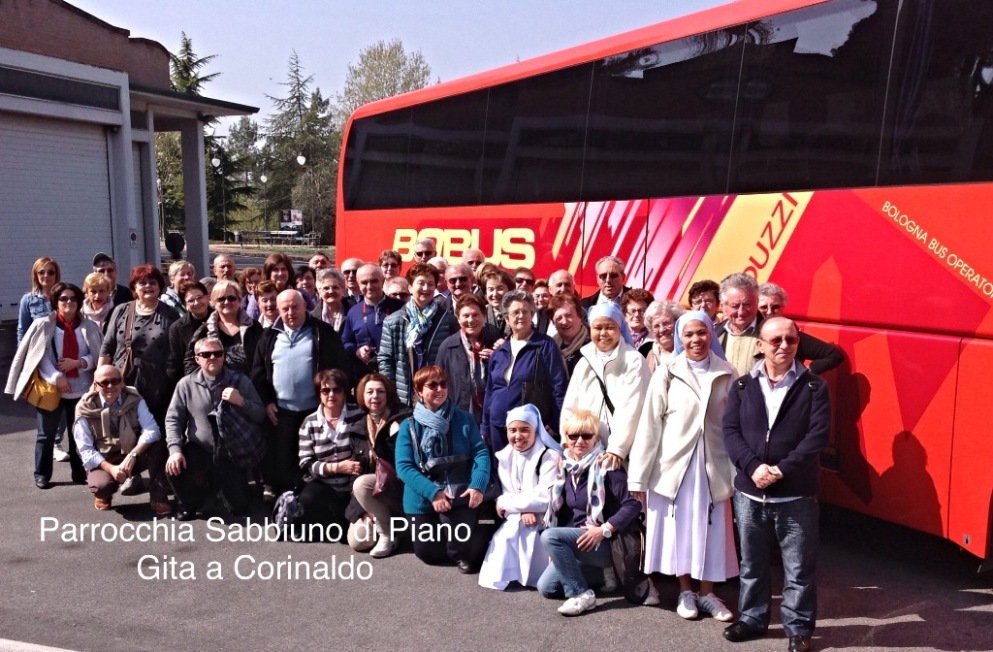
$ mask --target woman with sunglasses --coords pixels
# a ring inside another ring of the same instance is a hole
[[[577,616],[596,607],[596,595],[590,587],[590,579],[598,580],[613,576],[610,538],[633,523],[641,511],[641,504],[627,492],[628,479],[623,468],[608,471],[599,461],[604,449],[600,439],[601,424],[596,414],[587,410],[576,410],[564,416],[561,427],[565,452],[562,467],[563,475],[552,487],[548,511],[545,516],[546,529],[541,533],[541,543],[552,561],[537,582],[538,591],[546,598],[567,598],[557,611],[565,616]]]
[[[675,358],[653,375],[629,459],[628,478],[630,491],[646,508],[645,571],[677,576],[680,587],[676,614],[687,619],[695,619],[702,610],[723,623],[734,617],[721,599],[714,594],[714,584],[736,575],[738,571],[731,521],[732,466],[722,438],[722,420],[727,399],[738,373],[725,359],[708,313],[695,310],[684,313],[676,322]],[[693,580],[699,581],[699,592],[693,590]]]
[[[184,363],[186,374],[194,373],[198,368],[194,357],[193,346],[199,339],[208,338],[220,340],[225,349],[225,367],[250,376],[256,348],[263,331],[262,326],[241,309],[240,285],[233,281],[221,280],[216,283],[211,293],[211,302],[214,310],[194,333],[188,343],[186,359]]]
[[[22,296],[19,302],[17,332],[17,343],[20,344],[28,329],[35,320],[45,317],[52,312],[52,289],[60,280],[60,269],[58,264],[54,259],[47,257],[41,257],[34,262],[31,271],[31,290]]]
[[[477,569],[482,556],[484,543],[479,542],[476,533],[482,497],[490,478],[490,455],[471,414],[455,406],[448,393],[448,377],[440,367],[431,364],[414,373],[413,388],[418,398],[412,418],[403,422],[396,442],[396,472],[404,484],[403,507],[411,525],[415,555],[425,563],[436,564],[453,561],[460,573],[471,573]],[[416,536],[426,530],[439,536]]]
[[[316,524],[324,526],[323,532],[342,536],[332,542],[345,543],[349,524],[360,519],[365,511],[352,496],[352,485],[359,476],[369,473],[371,468],[369,440],[366,429],[366,413],[360,408],[346,402],[349,384],[346,374],[338,369],[325,369],[315,375],[313,385],[320,404],[316,412],[305,419],[299,430],[299,463],[304,472],[305,484],[298,499],[304,516],[295,524],[303,525]],[[306,536],[310,541],[318,538]]]
[[[73,421],[76,404],[93,383],[93,374],[99,355],[101,344],[101,332],[94,322],[81,318],[80,309],[84,297],[82,290],[74,285],[60,282],[51,287],[50,314],[33,322],[25,333],[12,364],[6,391],[17,399],[23,394],[34,371],[38,372],[40,378],[56,386],[59,391],[59,403],[53,410],[37,409],[41,427],[36,438],[34,480],[38,489],[48,489],[53,471],[53,452],[57,428],[63,417],[68,424]],[[73,483],[86,483],[86,474],[73,437],[69,437],[69,459]]]

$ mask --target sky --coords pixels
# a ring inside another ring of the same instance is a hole
[[[218,56],[205,71],[222,73],[202,92],[206,96],[260,108],[259,121],[273,109],[268,96],[283,96],[289,57],[295,49],[305,70],[325,97],[333,97],[342,89],[348,64],[356,62],[361,50],[378,41],[399,38],[407,51],[421,51],[432,70],[432,81],[447,81],[726,3],[730,0],[464,0],[189,0],[68,0],[68,2],[112,25],[130,30],[132,37],[150,38],[176,53],[183,31],[191,38],[195,54]]]

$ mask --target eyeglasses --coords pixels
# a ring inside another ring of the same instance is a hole
[[[629,317],[642,316],[646,313],[644,308],[635,308],[631,307],[633,308],[629,308],[625,311],[625,315]]]
[[[346,270],[345,269],[341,270],[343,275],[347,276],[352,275],[356,275],[358,270],[356,269],[350,269]]]
[[[338,394],[343,394],[344,392],[343,388],[339,387],[321,387],[319,391],[320,391],[321,395]]]
[[[102,381],[95,381],[95,384],[103,388],[109,388],[117,386],[122,383],[122,378],[118,377],[119,378],[113,378]]]
[[[225,295],[227,296],[222,296],[215,299],[218,303],[222,303],[235,302],[239,301],[239,297],[235,295]]]
[[[204,359],[220,358],[225,355],[225,351],[223,350],[203,351],[197,354],[197,356]]]
[[[469,280],[467,276],[456,276],[448,279],[448,283],[451,285],[457,285],[465,283],[468,283]]]
[[[799,340],[799,336],[781,336],[779,337],[774,337],[768,340],[764,339],[762,340],[774,348],[779,348],[784,342],[787,347],[792,347],[798,344]]]
[[[708,305],[712,306],[717,305],[717,300],[710,298],[696,298],[691,301],[691,306],[697,307]]]
[[[430,381],[425,384],[425,388],[432,390],[444,389],[448,388],[448,381]]]
[[[597,436],[593,433],[577,433],[575,434],[567,434],[566,437],[569,441],[574,442],[578,441],[580,438],[584,441],[589,441]]]
[[[95,270],[97,273],[108,274],[112,274],[115,270],[115,268],[111,266],[105,266],[107,267],[102,267]]]
[[[526,285],[531,286],[535,284],[535,280],[531,278],[520,277],[515,278],[515,283],[519,285]]]
[[[384,261],[384,262],[380,264],[381,268],[395,268],[399,267],[399,264],[395,262],[389,261]]]
[[[43,269],[37,272],[38,277],[39,276],[55,276],[56,274],[57,273],[53,270]]]
[[[620,274],[616,272],[608,272],[602,273],[597,274],[598,279],[602,281],[610,280],[614,280],[620,278]]]
[[[184,303],[190,304],[194,304],[199,303],[205,300],[205,295],[200,294],[193,296],[187,296]]]
[[[423,251],[419,252],[415,251],[414,256],[421,258],[427,257],[428,258],[435,256],[435,252],[430,250],[426,250],[428,251]]]
[[[58,303],[78,303],[78,299],[74,296],[70,295],[68,296],[58,296]]]
[[[405,302],[409,299],[411,295],[407,292],[395,292],[393,293],[389,293],[389,297],[401,300]]]

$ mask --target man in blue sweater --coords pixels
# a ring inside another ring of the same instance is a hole
[[[733,643],[765,636],[769,624],[771,605],[771,552],[777,543],[782,552],[784,579],[781,619],[789,640],[789,652],[809,652],[816,619],[816,590],[815,575],[818,540],[819,455],[828,442],[831,407],[826,381],[810,372],[795,358],[800,335],[794,323],[785,317],[771,317],[762,323],[756,345],[762,356],[750,373],[740,378],[729,396],[723,423],[723,438],[730,458],[736,469],[734,505],[741,547],[739,620],[724,631],[724,637]]]

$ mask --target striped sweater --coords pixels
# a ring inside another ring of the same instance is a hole
[[[339,427],[343,429],[346,436],[339,440],[324,416],[322,407],[307,417],[301,426],[299,433],[299,456],[300,466],[311,479],[323,482],[342,492],[349,492],[356,476],[328,473],[327,463],[357,459],[363,463],[362,474],[371,472],[368,437],[364,411],[352,404],[346,404],[339,419]]]

